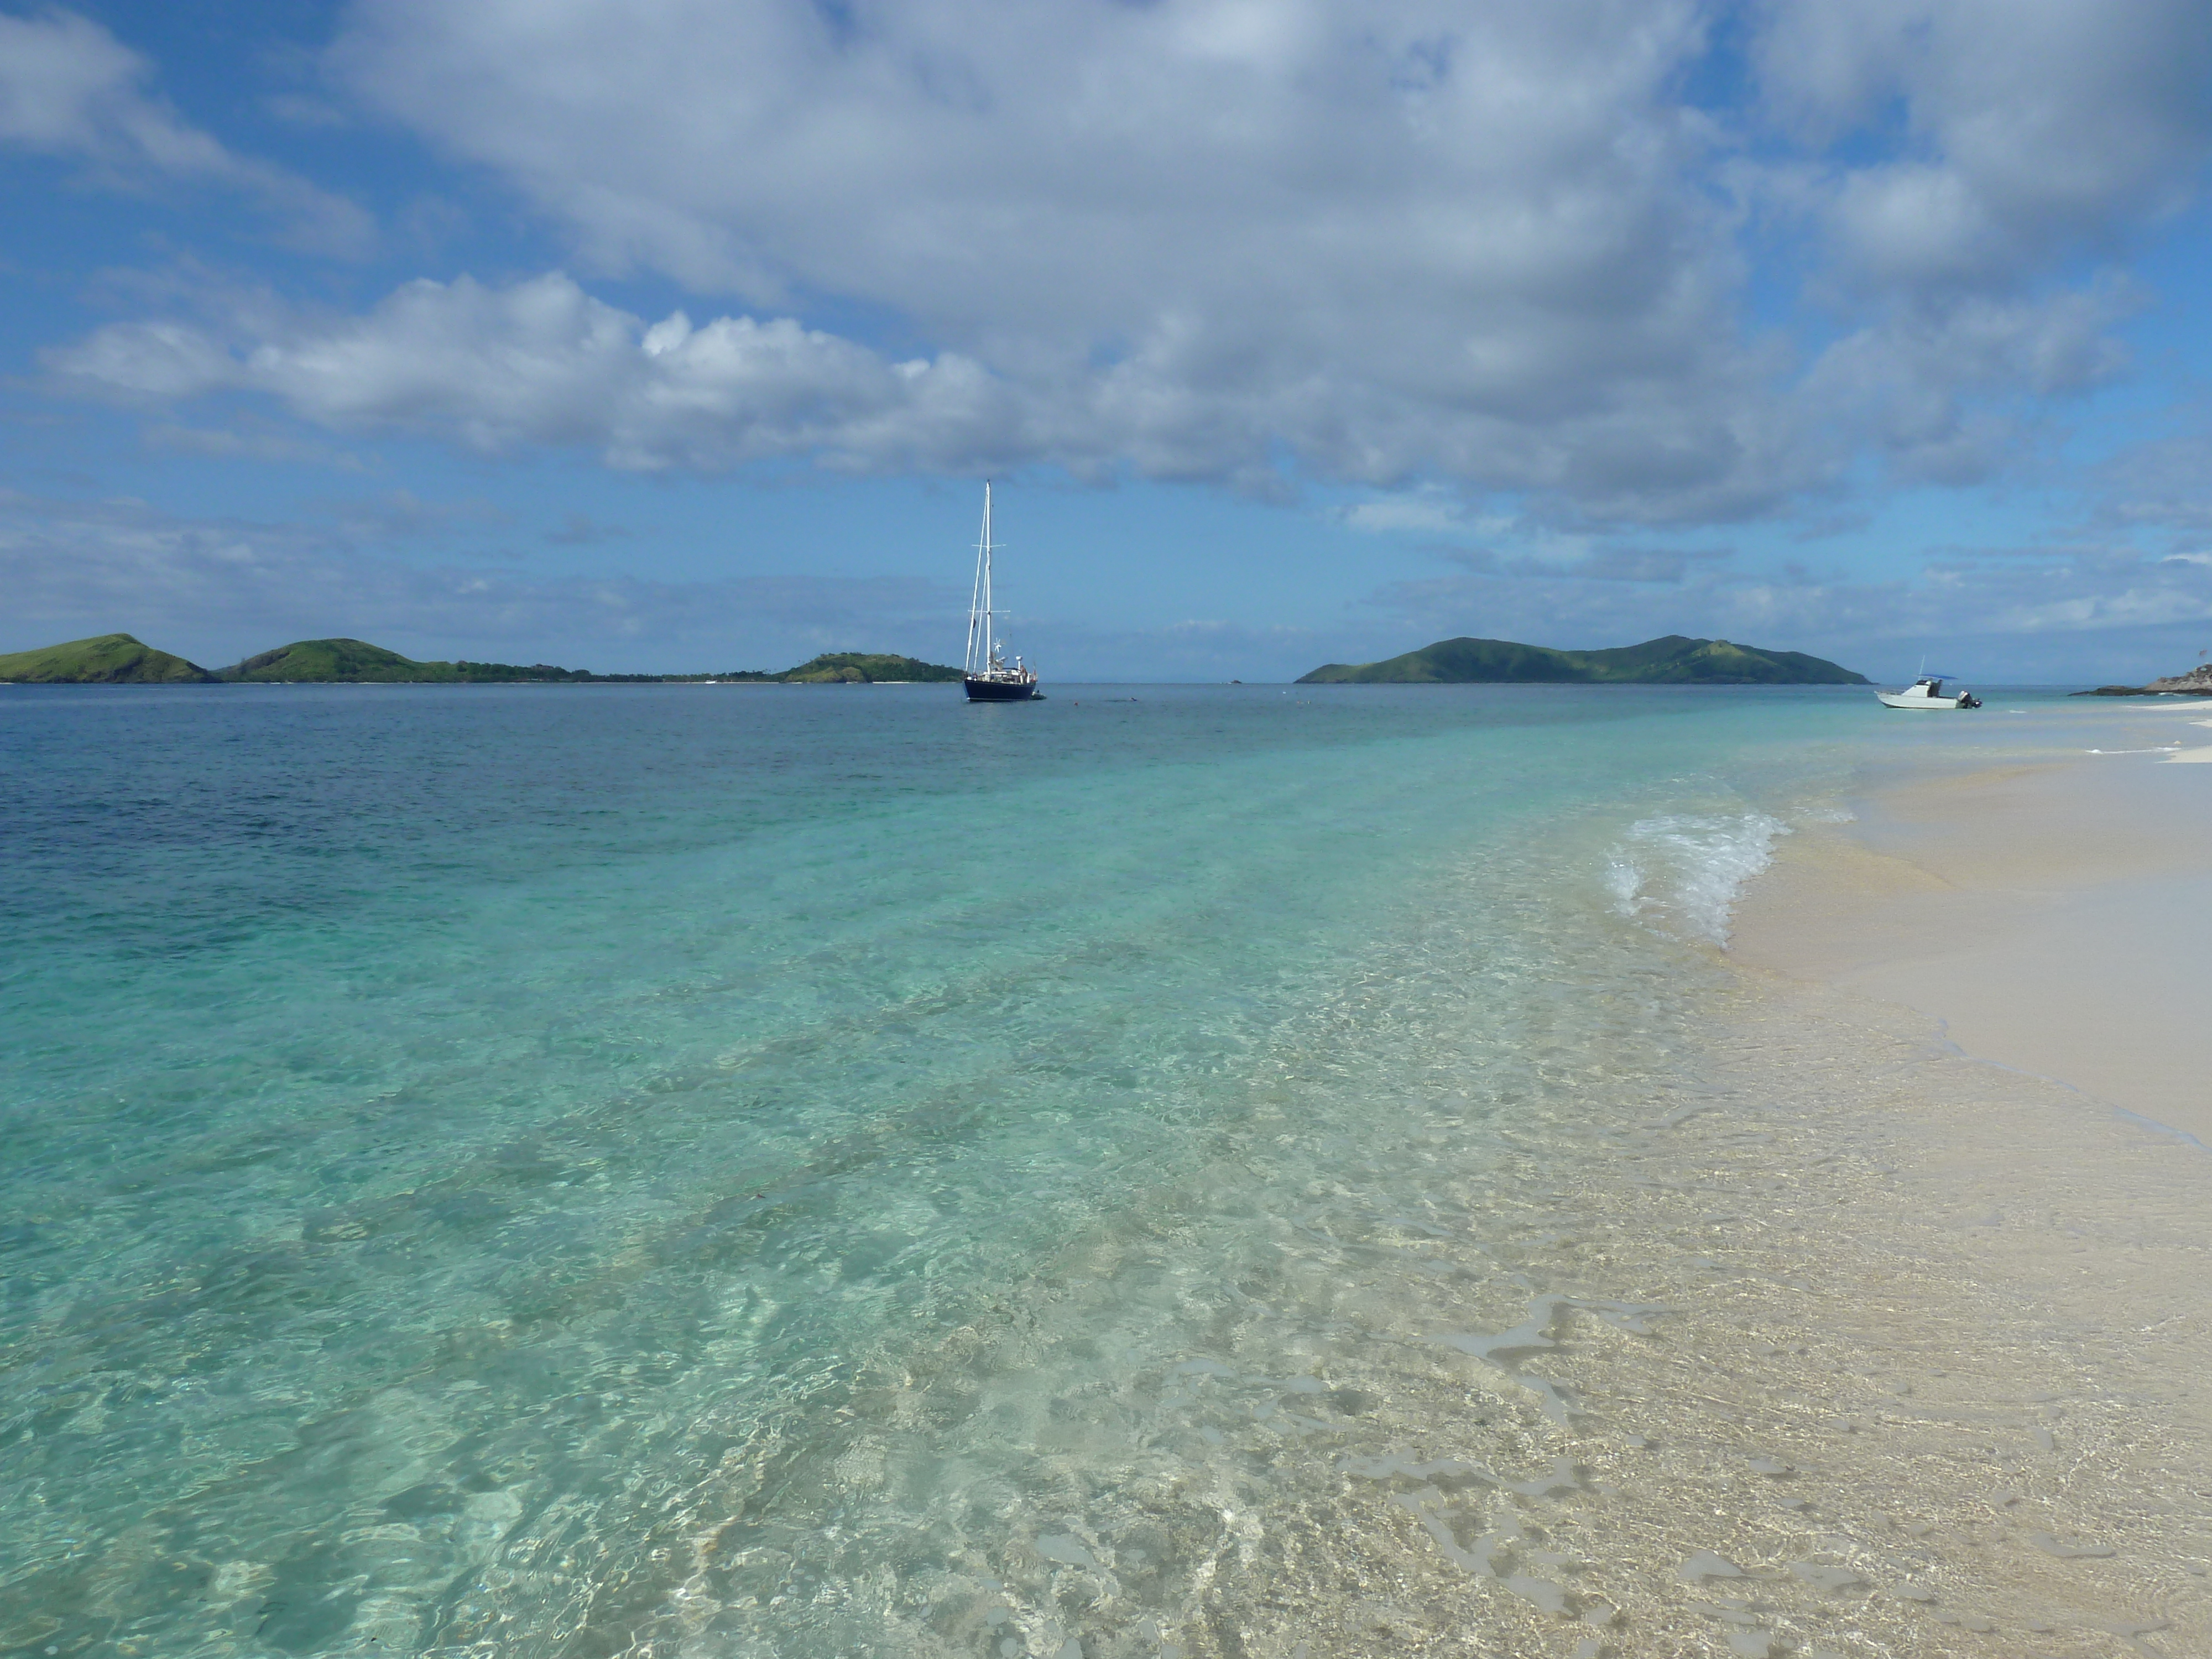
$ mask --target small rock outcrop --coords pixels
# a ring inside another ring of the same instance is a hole
[[[2073,696],[2134,696],[2151,695],[2176,695],[2197,696],[2212,696],[2212,664],[2203,664],[2180,675],[2160,678],[2141,686],[2108,685],[2069,694]]]

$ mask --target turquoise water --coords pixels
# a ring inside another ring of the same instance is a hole
[[[1225,1571],[1323,1596],[1327,1570],[1238,1554],[1239,1520],[1304,1502],[1297,1459],[1238,1440],[1280,1419],[1357,1424],[1384,1395],[1332,1278],[1364,1228],[1486,1224],[1470,1192],[1541,1184],[1592,1127],[1648,1108],[1683,1075],[1732,892],[1794,820],[1837,811],[1872,750],[1950,754],[1987,732],[1872,726],[1865,693],[1540,688],[1065,688],[1038,706],[968,708],[943,687],[0,690],[0,1651],[64,1654],[1153,1653],[1215,1647],[1189,1608]],[[1268,1397],[1220,1403],[1239,1376]]]

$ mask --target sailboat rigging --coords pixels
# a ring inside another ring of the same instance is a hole
[[[994,543],[992,532],[992,484],[987,479],[981,537],[973,590],[963,674],[968,700],[996,702],[1029,700],[1037,697],[1037,676],[1018,654],[1010,664],[1005,659],[1003,644],[996,636],[993,589]]]

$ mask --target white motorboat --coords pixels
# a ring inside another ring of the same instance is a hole
[[[1901,690],[1878,690],[1876,694],[1882,705],[1890,708],[1956,709],[1981,708],[1980,699],[1964,689],[1952,689],[1946,677],[1939,675],[1923,675],[1910,687]]]

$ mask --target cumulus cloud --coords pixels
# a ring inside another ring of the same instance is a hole
[[[1818,258],[1808,295],[1842,321],[1841,337],[1821,355],[1801,387],[1805,403],[1857,419],[1856,430],[1908,481],[1972,483],[2033,454],[2041,414],[2054,403],[2119,377],[2129,363],[2107,328],[2142,301],[2108,276],[2067,285],[2081,261],[2118,258],[2147,230],[2197,199],[2212,143],[2212,33],[2192,0],[1874,0],[1839,7],[1816,0],[1774,0],[1762,11],[1751,50],[1761,113],[1797,148],[1745,176],[1753,198],[1811,230]]]
[[[1848,489],[1869,450],[1908,480],[1972,483],[2032,454],[2050,408],[2125,371],[2110,328],[2134,296],[2077,270],[2195,198],[2212,134],[2208,34],[2185,0],[1770,0],[1734,15],[1698,0],[1170,0],[1037,8],[1001,0],[853,0],[853,4],[357,0],[329,60],[334,83],[460,161],[490,170],[568,234],[586,274],[653,273],[714,298],[710,321],[632,315],[558,272],[520,282],[410,283],[360,316],[118,324],[50,361],[75,383],[156,400],[246,388],[331,428],[433,431],[485,451],[544,444],[588,447],[620,468],[720,468],[787,456],[856,471],[969,472],[1030,464],[1279,491],[1298,478],[1408,493],[1351,510],[1358,528],[1442,519],[1490,496],[1580,526],[1738,522]],[[1815,310],[1754,327],[1752,272],[1802,258]],[[1719,54],[1740,52],[1752,91],[1741,107],[1705,108],[1685,94]]]
[[[1463,533],[1471,530],[1493,530],[1504,527],[1504,520],[1471,515],[1464,496],[1431,483],[1403,492],[1371,498],[1340,508],[1337,517],[1350,529],[1370,535],[1399,532]]]
[[[1052,433],[1024,429],[1039,410],[970,360],[952,355],[895,363],[858,343],[784,319],[720,318],[696,328],[681,311],[652,324],[593,297],[558,272],[496,289],[470,280],[410,283],[364,316],[332,320],[252,308],[217,325],[174,321],[109,324],[77,345],[46,353],[46,367],[64,381],[114,396],[166,402],[233,389],[269,393],[305,418],[340,429],[391,429],[442,434],[489,453],[529,444],[592,447],[617,468],[716,467],[774,456],[811,454],[847,468],[971,470],[1055,447]]]
[[[2191,198],[2212,135],[2211,38],[2190,0],[1778,0],[1750,9],[1747,61],[1757,116],[1691,106],[1681,88],[1714,54],[1721,9],[1693,0],[1566,0],[1544,7],[1439,0],[1185,0],[1037,9],[996,0],[660,5],[362,0],[332,61],[357,95],[467,159],[492,167],[573,232],[584,258],[803,313],[812,294],[863,301],[1035,402],[1030,454],[1261,486],[1285,457],[1326,479],[1387,484],[1438,475],[1477,489],[1534,493],[1589,520],[1729,520],[1834,482],[1869,441],[1918,477],[1978,477],[2022,430],[2005,398],[2063,397],[2113,368],[2087,305],[2028,291],[2062,261],[2118,247],[2136,228]],[[1845,344],[1808,378],[1788,346],[1744,325],[1743,278],[1766,226],[1812,225]]]
[[[1225,481],[1265,493],[1279,487],[1279,448],[1287,445],[1321,476],[1339,476],[1337,446],[1352,441],[1365,459],[1353,476],[1385,482],[1421,465],[1489,484],[1570,497],[1590,518],[1727,519],[1774,504],[1782,417],[1765,433],[1741,410],[1716,428],[1665,418],[1662,409],[1613,410],[1540,437],[1501,418],[1467,416],[1456,430],[1422,422],[1416,404],[1375,411],[1371,425],[1312,385],[1302,404],[1243,393],[1224,401],[1202,398],[1154,362],[1125,362],[1099,374],[1021,379],[954,351],[896,362],[855,341],[784,318],[721,317],[697,326],[681,311],[653,323],[595,298],[563,273],[494,289],[468,278],[410,283],[362,316],[337,319],[242,305],[218,323],[170,319],[112,324],[41,360],[58,382],[95,394],[161,404],[231,390],[269,394],[301,417],[340,430],[395,430],[444,436],[489,453],[533,445],[587,447],[621,470],[719,469],[765,459],[797,456],[850,471],[975,473],[1042,462],[1096,477],[1127,467],[1149,478]],[[1392,510],[1376,502],[1361,522],[1378,526]]]
[[[31,18],[0,14],[0,144],[82,161],[104,183],[136,189],[157,180],[207,184],[245,194],[284,224],[281,240],[307,251],[354,258],[368,252],[374,240],[374,224],[362,209],[273,164],[235,154],[210,135],[186,123],[167,103],[146,92],[153,68],[100,24],[72,11],[53,10]]]
[[[773,311],[833,294],[896,315],[984,386],[1008,386],[1023,457],[1266,488],[1287,457],[1317,477],[1388,484],[1431,471],[1496,488],[1568,494],[1601,514],[1705,515],[1755,511],[1817,470],[1762,391],[1774,362],[1736,334],[1731,213],[1698,179],[1717,135],[1674,94],[1681,66],[1702,49],[1705,20],[1688,1],[1574,0],[1547,7],[1180,0],[1158,6],[713,4],[443,7],[399,1],[360,7],[335,63],[360,95],[468,159],[493,166],[574,231],[581,257],[608,270],[646,267]]]
[[[1886,284],[2008,288],[2058,256],[2116,246],[2139,222],[2176,211],[2190,199],[2212,139],[2212,31],[2193,0],[1784,0],[1769,9],[1755,49],[1759,85],[1771,114],[1820,150],[1860,138],[1863,159],[1834,165],[1814,198],[1837,251],[1859,280]]]
[[[2116,380],[2128,368],[2128,353],[2106,329],[2130,309],[2130,296],[2115,283],[2085,292],[2063,291],[2026,299],[1963,293],[1938,304],[1908,304],[1836,341],[1821,354],[1802,381],[1800,396],[1865,435],[1905,481],[1960,484],[1980,481],[2034,451],[2029,440],[2056,400]]]

